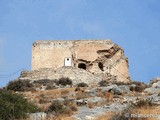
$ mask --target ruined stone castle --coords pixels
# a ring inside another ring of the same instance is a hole
[[[66,41],[62,40],[57,41],[53,40],[54,41],[37,41],[33,43],[32,48],[32,71],[23,71],[20,78],[23,79],[37,80],[40,79],[58,79],[61,77],[68,77],[77,83],[78,82],[82,82],[91,83],[98,82],[102,80],[117,81],[125,82],[129,82],[130,80],[128,69],[128,60],[124,55],[124,50],[116,44],[114,43],[110,40],[80,40]]]

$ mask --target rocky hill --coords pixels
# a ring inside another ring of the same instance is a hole
[[[139,82],[124,83],[120,82],[111,83],[106,81],[101,81],[96,85],[90,86],[83,82],[76,84],[71,79],[63,77],[63,78],[55,80],[48,80],[46,79],[33,81],[25,80],[20,79],[15,81],[10,82],[5,89],[12,90],[19,94],[23,95],[26,98],[40,108],[41,108],[41,112],[35,113],[30,114],[30,120],[48,119],[52,120],[56,119],[65,120],[103,120],[104,118],[110,120],[122,120],[119,118],[127,119],[133,117],[130,115],[139,113],[144,114],[153,114],[155,115],[160,114],[159,109],[160,111],[160,79],[158,78],[153,80],[147,85],[143,83]],[[155,117],[145,118],[143,115],[142,119],[159,120],[160,117],[156,116]],[[138,119],[137,118],[132,119]]]

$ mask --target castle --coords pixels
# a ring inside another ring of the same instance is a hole
[[[110,40],[68,40],[70,41],[59,40],[58,41],[54,40],[52,41],[37,41],[33,43],[32,48],[32,74],[33,72],[34,71],[38,71],[43,74],[43,76],[35,77],[37,76],[33,74],[31,76],[31,72],[25,73],[31,79],[40,79],[44,77],[45,76],[46,79],[57,78],[61,76],[64,77],[62,76],[72,77],[73,80],[75,75],[75,78],[77,74],[72,75],[71,74],[75,73],[76,70],[80,74],[82,70],[84,72],[90,76],[94,76],[91,78],[99,78],[99,80],[103,80],[110,79],[123,82],[128,82],[130,81],[129,77],[128,66],[128,60],[124,55],[124,50],[116,44],[114,43]],[[52,76],[46,74],[48,74],[53,70]],[[56,73],[59,69],[60,73]],[[65,72],[70,71],[70,74]],[[46,71],[48,72],[43,72],[41,71]],[[64,71],[65,73],[61,72]]]

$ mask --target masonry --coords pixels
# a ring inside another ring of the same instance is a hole
[[[32,71],[42,70],[49,69],[58,69],[66,67],[70,72],[69,68],[73,70],[78,69],[79,71],[84,70],[93,76],[97,77],[98,76],[101,80],[105,80],[109,78],[113,78],[118,81],[126,82],[130,81],[129,77],[128,66],[128,60],[125,56],[124,54],[124,50],[116,44],[114,43],[110,40],[70,40],[66,41],[62,40],[45,41],[41,40],[42,41],[37,41],[33,43],[32,48]],[[68,74],[69,78],[70,74]]]

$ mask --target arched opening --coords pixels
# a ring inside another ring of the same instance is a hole
[[[79,63],[78,66],[78,68],[85,69],[86,71],[86,64],[82,63]]]
[[[104,67],[102,63],[100,62],[99,61],[98,65],[102,72],[103,71],[104,71],[103,67]]]

